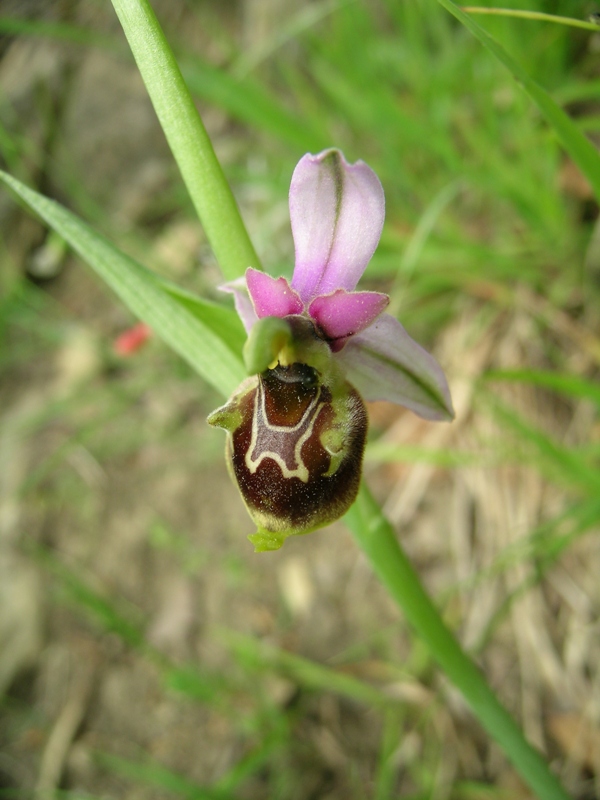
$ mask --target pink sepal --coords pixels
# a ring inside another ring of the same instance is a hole
[[[331,294],[320,296],[313,300],[308,309],[310,315],[327,338],[333,351],[336,352],[342,348],[347,338],[362,331],[373,323],[389,304],[389,299],[387,295],[374,292],[348,292],[343,289],[339,289]]]
[[[253,305],[258,318],[269,316],[274,316],[282,318],[291,315],[301,314],[303,310],[303,304],[299,296],[290,286],[284,277],[276,278],[252,268],[248,268],[246,272],[246,282]]]

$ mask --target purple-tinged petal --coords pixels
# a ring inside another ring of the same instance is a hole
[[[258,318],[273,316],[282,318],[289,315],[301,314],[303,310],[303,304],[298,295],[290,286],[287,280],[282,277],[276,279],[265,273],[249,267],[246,272],[246,282],[251,299]]]
[[[309,314],[329,341],[334,353],[342,348],[347,338],[356,334],[370,326],[389,304],[389,297],[384,294],[373,292],[347,292],[343,289],[339,289],[331,294],[319,296],[309,306]]]
[[[329,293],[339,288],[353,291],[377,246],[381,233],[385,212],[385,200],[382,186],[375,173],[362,161],[349,165],[339,150],[331,149],[316,155],[307,154],[300,160],[293,173],[289,195],[290,215],[296,255],[292,286],[306,304],[319,295]]]
[[[258,319],[257,315],[249,295],[245,276],[222,285],[218,287],[220,290],[233,295],[236,310],[248,334],[249,332]]]
[[[421,417],[432,420],[450,420],[455,416],[446,378],[437,361],[410,337],[400,323],[392,316],[384,313],[375,323],[362,333],[351,338],[336,358],[345,370],[346,377],[366,400],[386,400],[408,407]]]

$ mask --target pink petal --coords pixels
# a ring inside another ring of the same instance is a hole
[[[242,321],[247,333],[249,332],[258,319],[257,315],[249,295],[245,276],[217,287],[222,291],[233,294],[235,307],[239,317]]]
[[[387,295],[373,292],[346,292],[342,288],[330,294],[317,297],[309,306],[309,313],[332,345],[334,353],[342,348],[346,339],[370,326],[389,304],[389,299]]]
[[[301,314],[303,310],[303,304],[298,295],[290,286],[287,280],[282,277],[276,279],[263,272],[250,268],[246,272],[246,283],[258,318],[273,316],[282,318],[289,315]]]
[[[296,256],[292,285],[306,304],[319,295],[327,294],[339,288],[353,291],[378,244],[384,220],[385,204],[383,189],[375,173],[362,161],[349,165],[339,150],[331,149],[316,155],[307,154],[300,160],[293,173],[289,196],[290,213]]]
[[[346,377],[366,400],[386,400],[408,407],[421,417],[432,420],[449,420],[455,417],[448,385],[444,374],[437,361],[410,337],[400,323],[392,316],[384,313],[377,321],[361,334],[351,338],[336,358],[346,371]]]

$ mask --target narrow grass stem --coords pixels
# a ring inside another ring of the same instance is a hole
[[[540,12],[525,10],[519,10],[503,8],[495,8],[476,6],[461,6],[462,11],[469,14],[480,14],[500,16],[513,17],[530,20],[549,22],[598,32],[600,28],[598,24],[592,22]]]
[[[462,648],[439,614],[398,542],[393,530],[364,483],[356,502],[345,518],[354,538],[365,553],[377,575],[401,608],[409,622],[428,646],[433,656],[462,694],[483,726],[502,748],[522,777],[541,800],[568,800],[568,796],[540,753],[527,742],[520,728],[500,702],[479,669]]]
[[[260,263],[242,220],[235,200],[215,154],[212,145],[169,45],[154,13],[147,0],[112,0],[114,6],[160,122],[213,251],[226,278],[233,279],[241,275],[248,266],[260,267]]]

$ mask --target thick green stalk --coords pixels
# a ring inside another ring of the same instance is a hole
[[[241,275],[249,265],[260,269],[260,263],[242,220],[235,200],[214,152],[213,147],[162,30],[147,0],[111,0],[121,23],[162,127],[210,243],[225,277],[231,280]]]
[[[528,743],[519,727],[499,701],[483,675],[444,623],[399,544],[393,530],[367,488],[363,483],[356,503],[344,518],[355,539],[368,558],[375,572],[399,605],[409,622],[428,646],[431,653],[450,679],[458,688],[485,729],[501,746],[519,773],[541,800],[570,800],[556,777],[551,773],[542,755]]]

